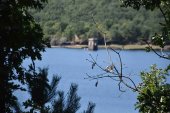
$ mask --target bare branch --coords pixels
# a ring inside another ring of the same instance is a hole
[[[168,23],[168,19],[166,17],[166,12],[165,14],[163,10],[160,5],[159,8],[164,18],[166,23]]]
[[[118,55],[120,64],[120,73],[118,69],[114,64],[114,70],[115,70],[114,72],[112,71],[107,70],[98,64],[92,56],[91,54],[90,56],[92,60],[90,60],[86,59],[91,63],[93,64],[91,65],[95,64],[95,66],[96,66],[103,71],[105,72],[94,76],[90,76],[90,75],[86,73],[87,77],[87,78],[84,79],[88,79],[93,80],[97,79],[96,80],[104,78],[111,78],[113,80],[118,82],[119,89],[121,92],[125,92],[125,90],[122,90],[121,85],[122,84],[127,87],[133,90],[134,91],[138,91],[139,93],[139,90],[135,83],[130,77],[126,76],[123,75],[123,71],[122,71],[123,69],[122,60],[119,52],[118,52],[112,48],[108,48],[110,49]],[[128,79],[128,83],[126,82]],[[132,85],[130,85],[131,82]],[[107,75],[110,74],[112,75]],[[130,80],[130,83],[129,82]]]
[[[106,37],[107,33],[103,31],[99,27],[92,14],[92,19],[93,21],[100,33],[102,33],[104,37],[105,48],[109,57],[109,62],[112,64],[108,66],[103,68],[102,66],[98,64],[96,60],[95,60],[91,54],[90,53],[91,60],[87,59],[86,60],[90,62],[91,64],[92,62],[92,68],[93,70],[95,65],[96,66],[103,71],[103,73],[93,76],[90,75],[86,73],[87,77],[87,78],[84,79],[95,80],[97,80],[96,84],[98,84],[98,79],[107,78],[109,78],[117,82],[118,82],[119,91],[124,92],[126,91],[124,89],[123,91],[121,85],[123,85],[127,87],[128,88],[129,88],[134,91],[138,91],[139,92],[138,88],[135,83],[130,77],[126,76],[123,75],[123,65],[122,60],[120,54],[121,53],[117,51],[110,47],[107,47],[106,41]],[[117,55],[119,59],[120,67],[118,67],[115,65],[114,65],[110,54],[109,49],[113,51]],[[130,80],[130,84],[129,82]]]
[[[161,55],[154,49],[152,47],[146,40],[145,42],[148,46],[155,54],[161,58],[168,59],[166,60],[170,60],[170,57],[162,55]]]

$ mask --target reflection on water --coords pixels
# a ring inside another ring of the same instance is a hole
[[[59,88],[67,92],[71,83],[78,83],[79,87],[78,93],[82,98],[80,102],[81,104],[81,111],[87,108],[88,101],[92,101],[92,102],[96,103],[95,113],[137,113],[134,108],[134,105],[136,101],[136,94],[133,92],[128,90],[124,93],[122,93],[118,90],[118,86],[116,82],[110,79],[100,79],[97,87],[95,87],[95,81],[91,81],[86,79],[86,73],[93,75],[99,74],[102,71],[96,67],[92,71],[91,64],[85,59],[90,59],[89,53],[95,58],[100,65],[105,66],[109,65],[109,59],[106,51],[104,50],[94,51],[90,51],[82,49],[73,49],[55,48],[46,49],[46,52],[42,54],[42,61],[37,61],[36,64],[37,67],[49,67],[49,79],[51,80],[53,74],[57,74],[62,77],[61,82],[60,80]],[[167,60],[161,59],[152,52],[148,53],[144,51],[122,51],[120,52],[123,62],[123,73],[130,76],[137,84],[140,81],[139,76],[141,70],[147,71],[152,64],[156,64],[160,67],[166,67],[169,63]],[[115,65],[119,65],[118,58],[114,52],[110,52],[112,58]],[[16,93],[20,101],[24,101],[28,95],[23,93]],[[27,59],[24,63],[25,66],[31,62]]]

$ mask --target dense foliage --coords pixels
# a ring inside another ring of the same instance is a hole
[[[167,70],[164,70],[156,68],[156,65],[153,65],[150,72],[142,72],[141,75],[142,82],[139,88],[140,91],[138,96],[137,99],[138,100],[136,104],[136,108],[142,113],[166,113],[170,112],[170,106],[169,108],[170,102],[170,83],[169,85],[166,81],[167,74],[168,76]]]
[[[15,112],[19,111],[19,107],[17,105],[17,97],[12,94],[16,90],[24,90],[21,85],[26,83],[25,74],[26,70],[25,69],[22,65],[23,60],[27,58],[31,58],[32,60],[33,61],[37,59],[41,59],[41,55],[40,52],[44,51],[44,46],[45,44],[43,40],[42,41],[43,33],[41,27],[34,21],[33,17],[29,14],[27,9],[30,8],[36,8],[40,9],[44,6],[42,4],[46,2],[46,0],[28,0],[30,1],[24,0],[0,0],[0,112],[3,113],[8,113]],[[16,111],[13,110],[15,109]]]
[[[164,48],[165,44],[170,42],[170,9],[169,11],[170,5],[170,1],[168,0],[156,0],[158,1],[152,0],[122,0],[123,5],[126,7],[133,7],[133,8],[138,10],[143,7],[148,10],[156,10],[158,9],[161,13],[163,16],[164,21],[160,23],[161,32],[159,33],[160,32],[155,33],[155,34],[152,38],[152,42],[157,45],[158,45],[162,48]]]
[[[49,0],[49,2],[42,11],[38,11],[32,10],[31,12],[43,28],[45,34],[44,38],[52,40],[53,44],[62,43],[68,41],[72,41],[76,43],[86,43],[88,38],[92,37],[96,37],[100,39],[103,37],[103,33],[99,32],[99,28],[106,33],[107,37],[107,41],[110,42],[120,44],[136,43],[140,43],[142,38],[147,39],[145,40],[150,40],[151,36],[156,32],[160,32],[159,22],[163,21],[162,20],[162,16],[159,10],[151,11],[147,11],[144,9],[137,11],[131,8],[120,7],[122,3],[118,0],[84,0]],[[102,41],[98,43],[102,43]]]

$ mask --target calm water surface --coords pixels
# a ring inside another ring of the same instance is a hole
[[[46,52],[42,54],[42,61],[37,61],[35,66],[42,67],[49,67],[49,79],[51,80],[53,74],[57,74],[62,77],[58,87],[66,92],[64,93],[68,92],[71,83],[75,83],[79,85],[78,94],[82,97],[80,102],[81,104],[81,108],[79,111],[80,113],[86,108],[89,101],[96,103],[95,113],[135,113],[139,112],[134,109],[134,105],[136,101],[136,94],[133,92],[128,90],[124,93],[121,93],[118,89],[117,82],[107,78],[99,80],[98,87],[95,87],[95,80],[89,81],[91,80],[86,79],[86,73],[93,75],[99,74],[102,71],[96,67],[92,71],[91,64],[85,59],[91,59],[90,54],[96,59],[99,64],[105,67],[108,65],[110,61],[106,51],[107,50],[89,51],[82,49],[73,49],[55,48],[46,49]],[[169,64],[169,60],[162,59],[157,56],[152,52],[148,53],[144,51],[121,51],[120,54],[122,58],[124,66],[124,74],[129,75],[137,84],[140,80],[139,77],[140,71],[147,71],[152,64],[156,64],[160,67],[165,67]],[[110,51],[110,55],[115,65],[119,65],[118,58],[116,54]],[[17,93],[16,95],[18,96],[20,101],[24,101],[28,95],[23,93]],[[27,59],[24,63],[24,65],[27,65],[31,62]]]

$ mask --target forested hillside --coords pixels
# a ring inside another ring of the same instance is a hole
[[[155,32],[159,32],[161,28],[159,24],[162,20],[162,16],[159,11],[147,11],[143,9],[139,11],[133,10],[135,9],[121,7],[121,2],[118,0],[49,0],[48,4],[44,4],[45,8],[40,11],[31,10],[31,12],[42,27],[44,31],[44,38],[52,41],[53,44],[60,44],[66,42],[86,43],[88,38],[92,37],[96,37],[102,39],[103,37],[103,33],[101,33],[99,29],[106,33],[107,41],[118,44],[126,44],[141,43],[142,38],[149,40]],[[101,39],[100,43],[102,43]]]

